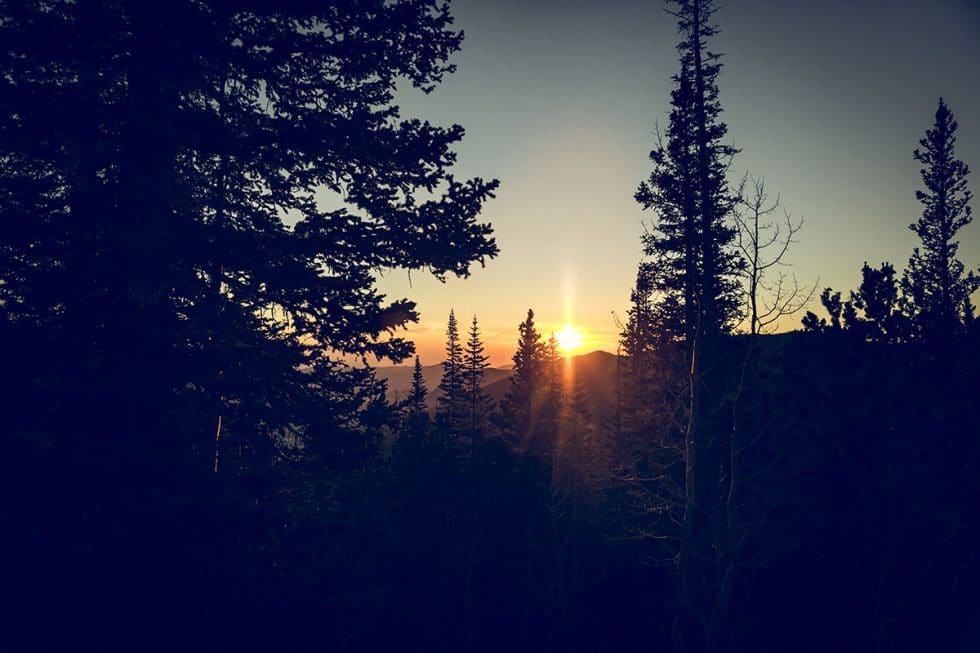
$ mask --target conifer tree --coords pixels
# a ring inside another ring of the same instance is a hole
[[[904,339],[907,331],[907,318],[902,314],[900,306],[899,288],[894,268],[890,263],[885,262],[878,268],[874,268],[865,263],[862,268],[862,281],[857,292],[850,292],[850,301],[846,303],[842,312],[846,329],[853,332],[862,339],[872,342],[898,342]]]
[[[448,321],[447,328],[446,357],[442,364],[443,372],[439,386],[441,394],[438,399],[438,417],[443,428],[449,431],[453,435],[459,435],[459,430],[465,417],[467,404],[464,379],[463,350],[459,335],[458,324],[452,309]]]
[[[717,575],[719,564],[726,564],[726,550],[718,551],[716,537],[727,543],[734,538],[721,536],[727,526],[719,510],[726,492],[726,475],[720,473],[729,457],[722,434],[731,431],[720,409],[726,395],[716,368],[721,349],[721,337],[737,323],[740,302],[738,274],[743,264],[734,249],[736,230],[730,219],[734,201],[726,177],[735,148],[724,143],[728,128],[722,120],[717,81],[721,69],[720,56],[709,50],[708,41],[718,33],[711,19],[717,8],[713,0],[674,0],[669,3],[682,38],[678,46],[680,70],[674,77],[669,125],[650,157],[655,166],[648,180],[640,185],[635,197],[644,208],[656,210],[658,219],[644,241],[651,277],[651,288],[662,296],[659,327],[666,339],[681,341],[686,352],[687,391],[672,402],[685,408],[683,510],[677,555],[678,623],[675,632],[678,647],[698,649],[712,638],[710,621],[728,626],[730,601],[722,600]]]
[[[676,334],[664,330],[663,302],[655,302],[653,297],[652,268],[641,264],[631,296],[631,303],[620,336],[619,355],[617,359],[617,411],[614,437],[609,445],[613,476],[626,487],[639,512],[652,518],[653,522],[638,527],[638,533],[657,533],[676,538],[675,527],[684,517],[675,507],[684,505],[683,455],[686,435],[683,426],[689,422],[690,360],[684,351],[685,343],[676,339]]]
[[[476,221],[483,202],[492,195],[496,182],[456,180],[449,174],[462,127],[441,128],[403,115],[393,101],[396,84],[429,92],[454,68],[448,59],[463,41],[446,4],[436,0],[327,4],[288,0],[270,5],[200,1],[88,3],[55,0],[0,8],[0,69],[5,107],[0,118],[0,196],[5,197],[0,298],[12,321],[34,324],[37,350],[18,354],[46,373],[36,391],[53,396],[62,388],[85,388],[90,396],[49,403],[67,413],[51,423],[75,423],[93,434],[136,429],[144,436],[200,453],[199,469],[210,469],[216,420],[223,417],[223,435],[264,439],[234,449],[274,451],[269,441],[285,430],[305,440],[306,456],[346,455],[372,445],[358,417],[377,387],[373,374],[350,367],[349,358],[403,360],[413,348],[395,332],[417,318],[413,301],[386,298],[376,290],[373,271],[383,267],[431,270],[436,276],[466,275],[470,265],[496,255],[489,225]]]
[[[842,331],[846,322],[853,310],[853,306],[848,302],[842,301],[841,292],[828,287],[822,291],[820,298],[821,304],[830,317],[830,322],[825,318],[821,318],[811,311],[807,311],[802,321],[803,331],[823,333],[834,333]]]
[[[542,429],[550,441],[555,441],[559,433],[564,403],[564,370],[563,361],[558,349],[558,342],[556,337],[553,333],[549,338],[544,348],[545,390],[544,402],[542,408]]]
[[[405,431],[416,444],[424,439],[428,430],[429,418],[427,411],[426,398],[428,393],[425,384],[419,356],[415,356],[411,390],[402,405],[405,417]]]
[[[527,452],[540,448],[537,426],[542,404],[547,372],[545,364],[545,349],[534,322],[534,311],[529,309],[525,321],[519,325],[519,341],[513,359],[514,364],[513,373],[509,381],[510,386],[500,406],[502,429],[513,445]]]
[[[917,222],[909,227],[920,238],[921,246],[914,249],[901,283],[911,317],[923,337],[934,339],[961,332],[965,323],[972,319],[973,307],[969,296],[980,287],[980,277],[972,271],[965,273],[965,266],[957,257],[959,243],[956,239],[958,230],[972,222],[971,193],[967,188],[968,165],[955,157],[957,123],[944,100],[940,98],[933,127],[927,131],[914,153],[914,159],[922,164],[921,174],[924,190],[916,190],[916,197],[923,205],[923,213]]]
[[[476,437],[482,434],[486,427],[486,422],[492,406],[492,401],[485,393],[483,389],[484,378],[489,365],[489,357],[484,353],[485,348],[480,338],[477,316],[474,315],[465,349],[463,354],[462,371],[463,389],[466,407],[466,427],[471,437]]]
[[[901,299],[894,268],[890,263],[884,262],[876,269],[865,262],[862,268],[862,280],[857,290],[849,292],[849,300],[843,301],[841,292],[836,292],[831,288],[826,288],[821,295],[821,302],[830,319],[821,318],[809,311],[803,319],[804,330],[825,333],[845,333],[867,342],[901,342],[908,338],[910,330],[908,317],[902,313]]]
[[[471,266],[496,255],[491,228],[478,217],[497,182],[452,177],[460,126],[440,127],[406,114],[394,103],[395,93],[430,92],[453,68],[449,59],[463,41],[443,0],[225,2],[218,0],[51,0],[0,3],[0,318],[5,337],[0,338],[0,393],[5,399],[1,477],[13,487],[42,486],[17,512],[31,516],[8,537],[38,552],[38,568],[77,569],[75,608],[114,596],[118,601],[88,615],[145,616],[146,621],[115,631],[148,632],[177,614],[156,611],[181,600],[167,588],[188,587],[201,597],[233,587],[186,583],[212,564],[260,570],[295,519],[321,519],[305,510],[306,494],[329,513],[339,478],[324,471],[374,453],[390,418],[381,384],[369,368],[351,361],[404,360],[413,350],[399,329],[417,318],[414,302],[378,292],[375,271],[398,268],[466,276]],[[62,593],[44,583],[9,592]],[[255,554],[222,556],[228,541]],[[215,466],[215,444],[222,444],[221,466]],[[15,460],[40,462],[18,471]]]
[[[663,332],[663,303],[654,304],[652,297],[653,287],[653,273],[649,266],[641,265],[637,275],[636,283],[631,293],[631,303],[627,313],[627,320],[620,335],[620,350],[622,355],[621,404],[622,414],[621,427],[633,433],[645,432],[652,421],[653,396],[658,384],[663,382],[663,378],[657,378],[657,356],[664,356],[664,348],[657,345],[673,337]]]
[[[728,128],[720,118],[721,108],[718,98],[717,77],[721,69],[718,55],[707,50],[707,40],[718,32],[709,20],[716,10],[713,0],[681,0],[672,3],[683,39],[678,46],[681,68],[675,76],[667,132],[658,132],[656,147],[649,155],[654,167],[649,178],[640,185],[634,197],[646,209],[653,209],[658,217],[644,237],[644,250],[649,259],[650,282],[654,291],[662,295],[658,326],[664,333],[692,344],[698,332],[709,334],[727,331],[738,312],[737,278],[739,260],[732,248],[737,230],[727,221],[735,201],[728,189],[726,173],[736,149],[723,143]]]

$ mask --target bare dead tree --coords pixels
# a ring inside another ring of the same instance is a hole
[[[802,286],[795,275],[784,270],[791,266],[784,260],[791,245],[798,242],[796,238],[805,223],[804,219],[794,220],[789,212],[782,206],[780,195],[771,200],[764,179],[745,174],[738,186],[733,214],[738,228],[737,245],[747,264],[743,272],[750,333],[754,335],[772,330],[780,319],[799,311],[813,298],[818,282],[810,286]]]

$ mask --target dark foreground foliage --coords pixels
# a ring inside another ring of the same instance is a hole
[[[610,475],[571,491],[558,483],[554,459],[520,455],[494,438],[466,444],[433,435],[422,441],[406,436],[365,465],[342,474],[317,475],[284,459],[266,469],[190,475],[169,455],[122,442],[100,447],[83,439],[54,442],[34,433],[2,441],[4,543],[2,636],[8,650],[38,650],[69,641],[82,650],[125,643],[140,648],[170,642],[191,648],[211,642],[224,648],[297,645],[322,650],[487,650],[607,651],[668,649],[674,612],[668,546],[638,535],[650,521],[639,505]],[[751,513],[735,597],[737,650],[976,650],[980,614],[978,490],[980,447],[974,401],[980,378],[976,341],[937,349],[864,343],[845,335],[793,334],[756,339],[732,337],[726,350],[726,375],[745,380],[735,408],[737,429],[754,446],[743,466],[743,510]]]

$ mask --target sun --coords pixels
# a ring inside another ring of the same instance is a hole
[[[571,325],[565,325],[560,331],[555,334],[559,349],[564,353],[572,353],[582,347],[583,341],[583,337],[581,333]]]

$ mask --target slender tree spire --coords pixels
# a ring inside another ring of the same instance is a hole
[[[401,410],[404,417],[404,432],[414,446],[423,446],[429,427],[430,421],[427,409],[426,399],[428,394],[419,357],[415,356],[412,384],[409,394],[401,405]]]
[[[957,259],[958,243],[956,236],[959,230],[972,222],[971,193],[967,188],[968,165],[955,157],[957,123],[944,100],[940,98],[933,127],[927,131],[914,153],[914,159],[924,165],[920,173],[925,190],[916,190],[916,197],[923,205],[923,212],[917,222],[908,227],[920,237],[921,246],[914,249],[902,282],[910,314],[921,335],[927,338],[940,338],[959,331],[972,317],[973,307],[969,297],[980,285],[980,278],[972,271],[966,273],[963,263]]]
[[[458,324],[452,309],[448,321],[447,328],[446,359],[442,362],[443,372],[439,387],[442,393],[438,398],[439,410],[439,416],[445,427],[455,432],[459,427],[465,413],[465,399],[463,367],[463,351],[459,336]]]
[[[503,430],[516,446],[526,450],[535,446],[537,419],[542,399],[541,393],[545,376],[544,345],[534,322],[534,312],[529,308],[526,320],[519,325],[519,339],[516,352],[513,357],[514,366],[509,388],[500,407]]]
[[[545,365],[546,375],[545,384],[546,392],[543,409],[543,423],[552,438],[557,437],[564,400],[563,362],[558,350],[558,342],[556,336],[552,334],[547,342],[545,349]]]
[[[672,0],[668,10],[678,20],[680,70],[674,77],[669,124],[650,156],[655,166],[648,180],[640,185],[635,197],[644,208],[656,210],[658,217],[645,239],[650,289],[662,298],[656,315],[666,339],[683,341],[688,369],[684,442],[684,513],[676,559],[679,613],[674,633],[676,649],[693,650],[710,644],[709,620],[729,623],[731,602],[723,601],[715,574],[727,552],[719,550],[713,534],[719,530],[723,521],[718,509],[725,491],[724,444],[720,434],[730,431],[719,408],[725,400],[716,370],[721,336],[736,324],[741,300],[738,274],[742,265],[734,248],[736,232],[731,219],[734,202],[726,176],[736,149],[725,143],[728,128],[721,118],[717,79],[722,67],[719,55],[708,50],[708,42],[718,31],[711,18],[717,9],[713,0]]]
[[[737,149],[723,142],[727,135],[727,125],[719,118],[722,110],[718,97],[717,78],[721,70],[720,55],[707,50],[707,41],[718,32],[710,20],[716,9],[712,0],[678,0],[671,3],[683,40],[679,43],[680,71],[674,75],[668,128],[658,132],[656,145],[649,157],[655,166],[649,178],[640,185],[635,197],[642,207],[657,212],[657,219],[644,237],[652,290],[663,296],[658,316],[661,328],[670,336],[692,343],[699,330],[706,334],[720,333],[730,328],[739,308],[738,280],[739,260],[733,248],[736,231],[729,219],[734,200],[729,190],[726,174]]]
[[[470,435],[475,437],[481,434],[484,430],[491,406],[491,400],[486,395],[483,389],[484,376],[489,366],[489,357],[484,353],[485,348],[480,337],[477,315],[474,315],[463,355],[462,368],[463,389],[466,406],[466,426]]]
[[[415,355],[414,366],[411,390],[407,399],[407,404],[411,418],[417,418],[425,415],[426,407],[425,401],[428,393],[425,385],[422,368],[419,356]]]

